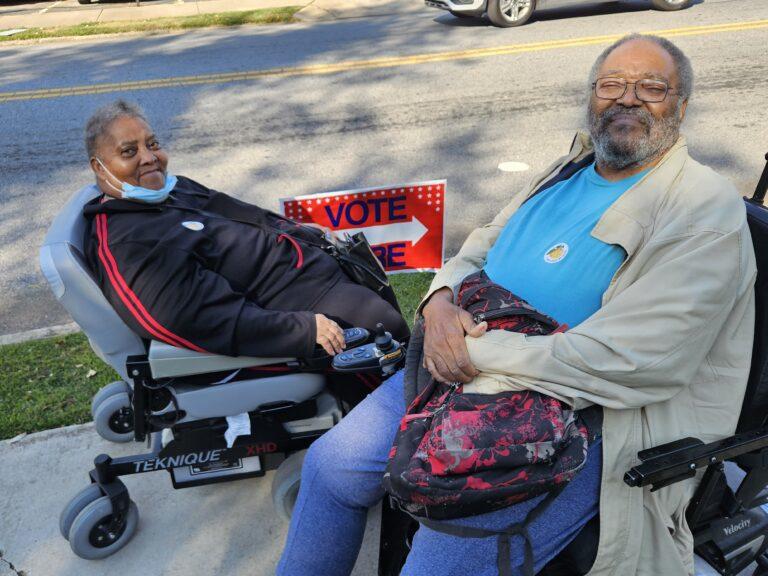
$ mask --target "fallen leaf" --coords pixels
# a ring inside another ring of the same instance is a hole
[[[87,378],[91,378],[97,374],[97,371],[92,369],[91,369],[87,372],[86,377]]]

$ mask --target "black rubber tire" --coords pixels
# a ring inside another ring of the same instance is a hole
[[[290,520],[300,486],[302,465],[307,451],[303,450],[292,454],[282,462],[278,468],[272,481],[271,492],[273,503],[277,514],[287,522]]]
[[[132,416],[132,407],[130,399],[127,393],[118,393],[104,399],[99,405],[94,415],[94,421],[96,430],[99,436],[109,441],[119,443],[131,442],[134,438]],[[113,428],[113,418],[119,410],[130,410],[131,416],[124,419],[131,424],[120,429]]]
[[[75,519],[85,507],[103,496],[98,484],[92,483],[81,491],[70,500],[62,511],[59,518],[59,524],[60,532],[64,538],[68,540],[71,527]]]
[[[525,9],[519,13],[516,19],[512,20],[509,15],[505,14],[502,10],[501,5],[504,0],[488,0],[487,11],[487,15],[492,24],[498,27],[514,27],[524,25],[530,18],[535,10],[535,0],[529,0],[529,3]],[[512,0],[516,2],[521,0]]]
[[[92,418],[95,417],[96,410],[98,409],[99,404],[109,397],[121,393],[131,394],[131,388],[125,381],[115,381],[101,388],[93,397],[91,403],[91,412]]]
[[[472,19],[477,17],[475,15],[454,11],[449,11],[452,15],[458,18],[463,19]]]
[[[97,547],[90,541],[91,531],[100,524],[108,522],[112,514],[112,504],[108,496],[104,496],[87,505],[75,519],[70,529],[68,537],[72,551],[79,557],[90,560],[104,558],[113,554],[126,545],[134,535],[138,524],[139,517],[137,508],[134,502],[130,501],[125,527],[112,543],[103,547]]]
[[[91,0],[78,0],[78,3],[82,5],[86,5],[91,3],[93,1]]]
[[[691,6],[693,0],[651,0],[652,5],[654,9],[664,11],[674,11],[683,9],[687,8]]]

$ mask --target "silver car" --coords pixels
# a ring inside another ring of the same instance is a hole
[[[438,8],[449,11],[455,16],[464,18],[473,17],[480,17],[486,13],[491,23],[500,27],[510,27],[522,25],[529,19],[536,9],[551,8],[588,4],[616,0],[424,0],[427,6]],[[667,11],[683,9],[691,5],[694,0],[649,0],[654,8]]]

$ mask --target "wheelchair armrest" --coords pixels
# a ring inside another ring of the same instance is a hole
[[[187,349],[175,347],[168,344],[153,340],[150,344],[148,357],[153,379],[161,378],[185,376],[238,369],[243,368],[279,364],[295,360],[295,358],[280,358],[234,357],[203,353]]]
[[[768,447],[768,428],[763,428],[758,430],[739,434],[707,444],[695,438],[687,438],[642,451],[637,455],[643,463],[625,472],[624,482],[633,487],[641,487],[651,485],[653,490],[693,477],[698,469],[732,459],[742,455]]]

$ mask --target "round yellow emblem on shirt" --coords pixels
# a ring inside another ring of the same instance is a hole
[[[569,250],[568,244],[564,243],[559,243],[549,248],[545,253],[544,258],[545,262],[550,263],[556,263],[564,259],[567,254]]]

